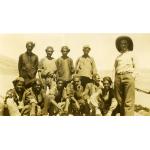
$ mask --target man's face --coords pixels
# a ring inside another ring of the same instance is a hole
[[[90,49],[88,48],[84,48],[83,51],[84,55],[88,55],[90,51]]]
[[[75,77],[73,81],[74,85],[75,86],[76,86],[80,85],[81,81],[80,83],[80,78],[76,77],[76,79]]]
[[[63,88],[63,81],[58,81],[57,84],[57,88],[59,89]]]
[[[33,85],[33,88],[35,91],[40,92],[42,88],[41,83],[39,81],[35,81],[37,82]]]
[[[124,52],[128,50],[128,41],[124,39],[120,41],[120,46],[121,52]]]
[[[97,74],[94,80],[96,84],[99,84],[100,82],[100,76],[98,75]]]
[[[48,48],[46,51],[47,56],[50,57],[51,57],[53,53],[53,49],[52,48]]]
[[[50,86],[53,80],[53,75],[48,75],[45,80],[46,81],[46,85]]]
[[[19,80],[15,87],[15,90],[19,93],[24,91],[24,83],[20,81]]]
[[[35,46],[31,43],[27,43],[26,46],[28,52],[31,52],[34,47]]]
[[[62,56],[67,56],[69,52],[67,48],[63,48],[62,51]]]
[[[109,81],[105,80],[103,82],[104,89],[108,90],[109,88],[110,90],[110,85]]]

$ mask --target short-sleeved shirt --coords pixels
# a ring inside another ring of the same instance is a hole
[[[135,62],[135,58],[133,54],[133,52],[128,51],[126,52],[121,54],[116,58],[115,63],[115,70],[116,74],[122,73],[124,72],[128,72],[133,73],[135,70],[135,66],[136,66]]]

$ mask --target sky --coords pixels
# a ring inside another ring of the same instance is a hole
[[[20,54],[25,52],[26,50],[25,45],[27,41],[31,41],[35,42],[35,47],[33,50],[34,53],[38,55],[40,59],[46,55],[45,52],[45,48],[48,46],[53,46],[54,50],[53,57],[57,58],[61,56],[61,54],[60,50],[62,46],[67,45],[71,50],[69,54],[70,57],[73,58],[74,62],[83,54],[82,49],[83,45],[89,45],[91,48],[90,56],[94,57],[97,67],[98,70],[112,70],[113,68],[114,63],[115,59],[119,54],[120,53],[116,50],[115,43],[116,38],[121,35],[127,35],[131,37],[134,43],[134,53],[138,63],[138,67],[142,69],[150,69],[150,34],[96,34],[92,33],[88,34],[73,34],[69,33],[71,34],[0,34],[0,55],[8,56],[9,57],[13,58],[17,61]]]

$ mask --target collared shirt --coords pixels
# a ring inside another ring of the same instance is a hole
[[[72,78],[72,74],[74,73],[74,69],[73,60],[72,59],[68,57],[66,58],[61,57],[59,58],[58,58],[56,62],[57,68],[58,78],[59,78],[65,81],[70,81]]]
[[[82,57],[79,58],[76,63],[76,72],[79,76],[83,76],[88,77],[91,79],[94,73],[95,75],[97,72],[95,62],[93,58],[89,56],[87,57],[82,56]]]
[[[133,54],[133,52],[128,51],[126,52],[121,54],[116,58],[115,63],[115,73],[117,74],[127,72],[134,73],[135,71],[136,62],[135,64],[135,58]]]
[[[49,59],[46,57],[42,59],[41,60],[39,63],[39,69],[41,70],[41,74],[44,75],[46,75],[49,71],[49,73],[54,74],[55,73],[57,69],[56,64],[56,60],[54,58],[50,59]]]
[[[22,54],[21,54],[19,58],[18,65],[19,75],[25,79],[25,81],[26,83],[26,79],[33,79],[36,75],[38,68],[38,56],[33,53],[30,54],[30,55],[26,52]]]

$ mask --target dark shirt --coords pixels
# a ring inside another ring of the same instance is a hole
[[[103,115],[105,115],[108,111],[112,103],[112,99],[114,98],[114,91],[111,87],[108,92],[108,98],[106,99],[104,99],[104,94],[105,96],[104,89],[102,89],[102,94],[100,96],[101,99],[100,104],[100,108],[102,112]]]
[[[38,56],[33,53],[30,54],[30,55],[26,52],[22,54],[21,54],[19,58],[18,65],[19,75],[25,79],[25,83],[29,82],[31,79],[35,78],[38,68]]]
[[[57,69],[58,77],[59,78],[65,81],[70,81],[72,78],[72,74],[73,74],[75,70],[74,69],[73,60],[72,59],[68,57],[64,59],[65,58],[61,57],[57,59],[56,62]]]

